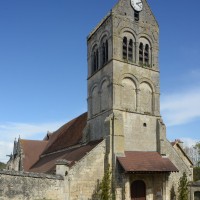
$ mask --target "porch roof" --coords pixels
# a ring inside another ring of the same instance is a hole
[[[117,157],[118,160],[121,165],[127,174],[128,173],[161,173],[174,172],[178,172],[178,170],[174,165],[168,158],[164,158],[157,152],[151,152],[133,151],[126,151],[124,157]]]

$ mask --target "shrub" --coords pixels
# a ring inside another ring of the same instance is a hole
[[[182,176],[182,178],[181,176],[179,180],[178,191],[178,200],[188,200],[188,182],[186,173],[184,172]]]

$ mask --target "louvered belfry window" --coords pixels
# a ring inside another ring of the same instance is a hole
[[[147,67],[149,64],[149,45],[147,44],[145,45],[144,56],[144,63]]]
[[[123,39],[123,59],[127,59],[127,39],[125,36]]]
[[[139,48],[139,64],[142,65],[143,63],[143,43],[140,43]]]
[[[98,49],[95,49],[93,53],[93,73],[98,70],[99,64],[98,65],[99,61],[99,54]]]
[[[108,40],[105,40],[102,44],[102,64],[103,66],[106,62],[107,64],[108,58]]]
[[[132,62],[133,60],[133,40],[131,39],[129,40],[128,51],[128,60]]]

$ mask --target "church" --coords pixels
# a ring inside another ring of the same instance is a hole
[[[183,150],[180,141],[169,142],[166,137],[166,128],[160,113],[160,73],[158,60],[159,48],[159,26],[146,0],[120,0],[87,37],[87,58],[88,62],[87,93],[88,111],[73,119],[54,132],[46,135],[42,141],[20,139],[14,142],[13,154],[7,165],[7,171],[0,172],[0,199],[29,199],[86,200],[101,199],[97,196],[101,192],[99,188],[108,171],[110,175],[109,184],[113,200],[165,200],[176,199],[179,179],[185,171],[189,181],[193,181],[193,164]],[[190,194],[190,200],[195,198]]]

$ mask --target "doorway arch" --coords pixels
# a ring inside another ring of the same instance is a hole
[[[200,191],[196,191],[195,193],[194,191],[194,200],[200,200]]]
[[[146,200],[146,186],[144,182],[145,181],[139,180],[134,181],[131,185],[131,200]]]

